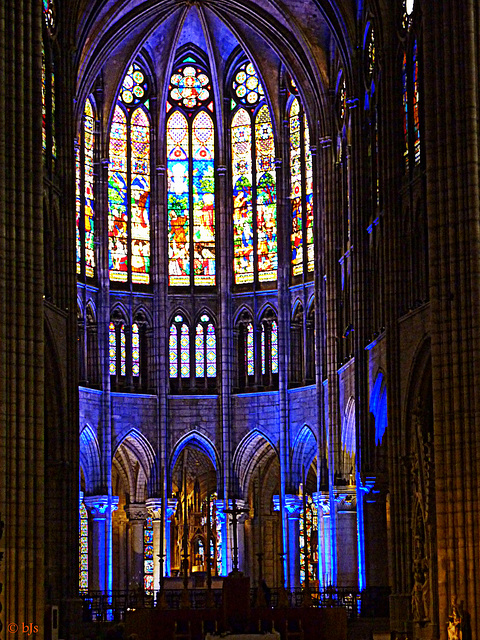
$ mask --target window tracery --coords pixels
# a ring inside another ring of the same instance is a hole
[[[215,201],[215,125],[209,112],[214,113],[212,85],[207,71],[188,57],[188,63],[177,66],[170,79],[166,131],[167,142],[168,202],[169,286],[214,286],[216,282]]]
[[[233,217],[234,241],[234,274],[235,284],[244,284],[257,282],[274,282],[277,278],[277,245],[275,144],[272,120],[268,106],[265,100],[265,94],[254,67],[250,62],[244,62],[235,72],[232,87],[231,107],[232,111],[231,129],[232,178],[234,212]]]
[[[141,284],[150,284],[150,147],[149,88],[145,72],[136,62],[128,68],[115,108],[110,132],[109,151],[108,190],[109,265],[110,277],[111,282]]]

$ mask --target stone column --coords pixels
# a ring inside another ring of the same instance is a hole
[[[237,516],[237,533],[238,555],[238,567],[239,571],[246,572],[247,566],[245,555],[245,523],[248,516],[248,512],[244,512]],[[237,508],[240,509],[248,509],[248,504],[243,500],[236,500]]]
[[[227,522],[227,515],[224,510],[227,506],[227,501],[221,500],[216,500],[216,507],[217,519],[220,525],[222,545],[221,554],[221,563],[222,569],[220,575],[227,576],[231,568],[231,560],[229,552],[228,554],[229,543],[228,529]]]
[[[159,556],[160,550],[160,537],[161,517],[162,499],[157,497],[147,498],[146,503],[146,507],[153,521],[153,549],[154,571],[154,589],[160,589],[160,560]]]
[[[312,495],[317,511],[318,543],[318,576],[320,589],[327,587],[332,582],[331,571],[331,540],[330,511],[330,498],[328,493],[320,492],[316,492]]]
[[[124,507],[128,520],[127,555],[127,583],[128,589],[143,589],[143,579],[144,567],[143,563],[144,557],[144,528],[145,520],[148,514],[144,504],[131,504]]]
[[[336,519],[336,526],[334,535],[337,537],[337,549],[335,584],[339,586],[349,586],[358,583],[358,573],[359,569],[358,560],[359,540],[360,534],[357,528],[357,512],[356,489],[339,488],[335,490],[335,497],[336,509],[333,515]],[[340,548],[342,553],[337,553]],[[338,544],[339,539],[342,545]]]
[[[292,589],[296,587],[300,587],[300,560],[299,537],[299,520],[302,507],[302,497],[286,493],[285,498],[285,509],[287,517],[288,531],[287,561],[289,569],[289,579],[288,588]]]
[[[92,517],[91,556],[89,582],[89,587],[93,590],[98,590],[104,592],[112,591],[112,522],[111,517],[118,505],[118,497],[105,495],[98,496],[89,496],[84,498],[84,502]]]
[[[171,568],[171,519],[175,512],[177,504],[177,498],[172,498],[167,500],[167,505],[165,523],[164,551],[165,555],[164,574],[166,576],[170,576]]]

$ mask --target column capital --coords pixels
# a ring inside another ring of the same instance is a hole
[[[84,503],[94,519],[107,519],[118,507],[119,498],[116,496],[101,495],[99,496],[88,496],[84,498]]]
[[[124,506],[125,512],[129,521],[142,521],[146,519],[148,515],[148,513],[144,503],[133,503]]]
[[[287,513],[287,518],[294,520],[299,518],[303,505],[303,501],[302,497],[297,495],[291,494],[285,494],[285,506]]]
[[[152,497],[146,499],[146,507],[151,517],[155,520],[160,520],[161,516],[162,500],[160,497]]]
[[[328,493],[324,492],[313,492],[312,497],[318,512],[322,511],[324,515],[330,515],[330,497]]]
[[[178,500],[175,498],[169,498],[168,500],[167,498],[166,519],[168,520],[173,516],[177,507]]]

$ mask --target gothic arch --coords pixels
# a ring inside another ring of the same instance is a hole
[[[131,429],[113,446],[113,464],[117,466],[117,470],[124,481],[124,487],[129,488],[130,502],[142,502],[146,499],[145,490],[155,468],[155,455],[153,447],[147,439],[137,429]],[[138,468],[135,468],[135,462],[138,462]]]
[[[101,459],[99,443],[95,431],[89,424],[85,424],[80,433],[80,465],[83,471],[85,482],[85,493],[93,495],[101,488]]]
[[[317,455],[317,441],[311,428],[306,423],[296,435],[292,448],[293,453],[292,458],[292,479],[293,485],[297,487],[302,481],[302,470],[305,466],[305,473],[307,474]]]
[[[247,496],[251,477],[256,467],[267,462],[270,457],[278,457],[278,451],[270,438],[258,429],[254,429],[246,435],[245,435],[236,448],[233,457],[233,463],[232,465],[235,479],[242,497]]]
[[[217,484],[218,486],[219,474],[221,469],[220,458],[216,449],[216,448],[209,438],[196,429],[193,429],[178,440],[173,449],[170,457],[169,466],[169,478],[171,483],[173,471],[181,453],[187,447],[191,447],[205,454],[212,464],[215,470],[217,478]]]

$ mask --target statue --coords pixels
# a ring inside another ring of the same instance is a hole
[[[416,622],[425,622],[429,619],[430,599],[429,574],[429,566],[428,561],[425,557],[423,550],[423,545],[421,536],[417,535],[415,538],[415,545],[413,567],[413,571],[412,608],[413,620]]]
[[[456,600],[456,596],[452,594],[451,601],[451,611],[448,619],[447,626],[447,632],[448,640],[462,640],[462,616],[457,605]]]

